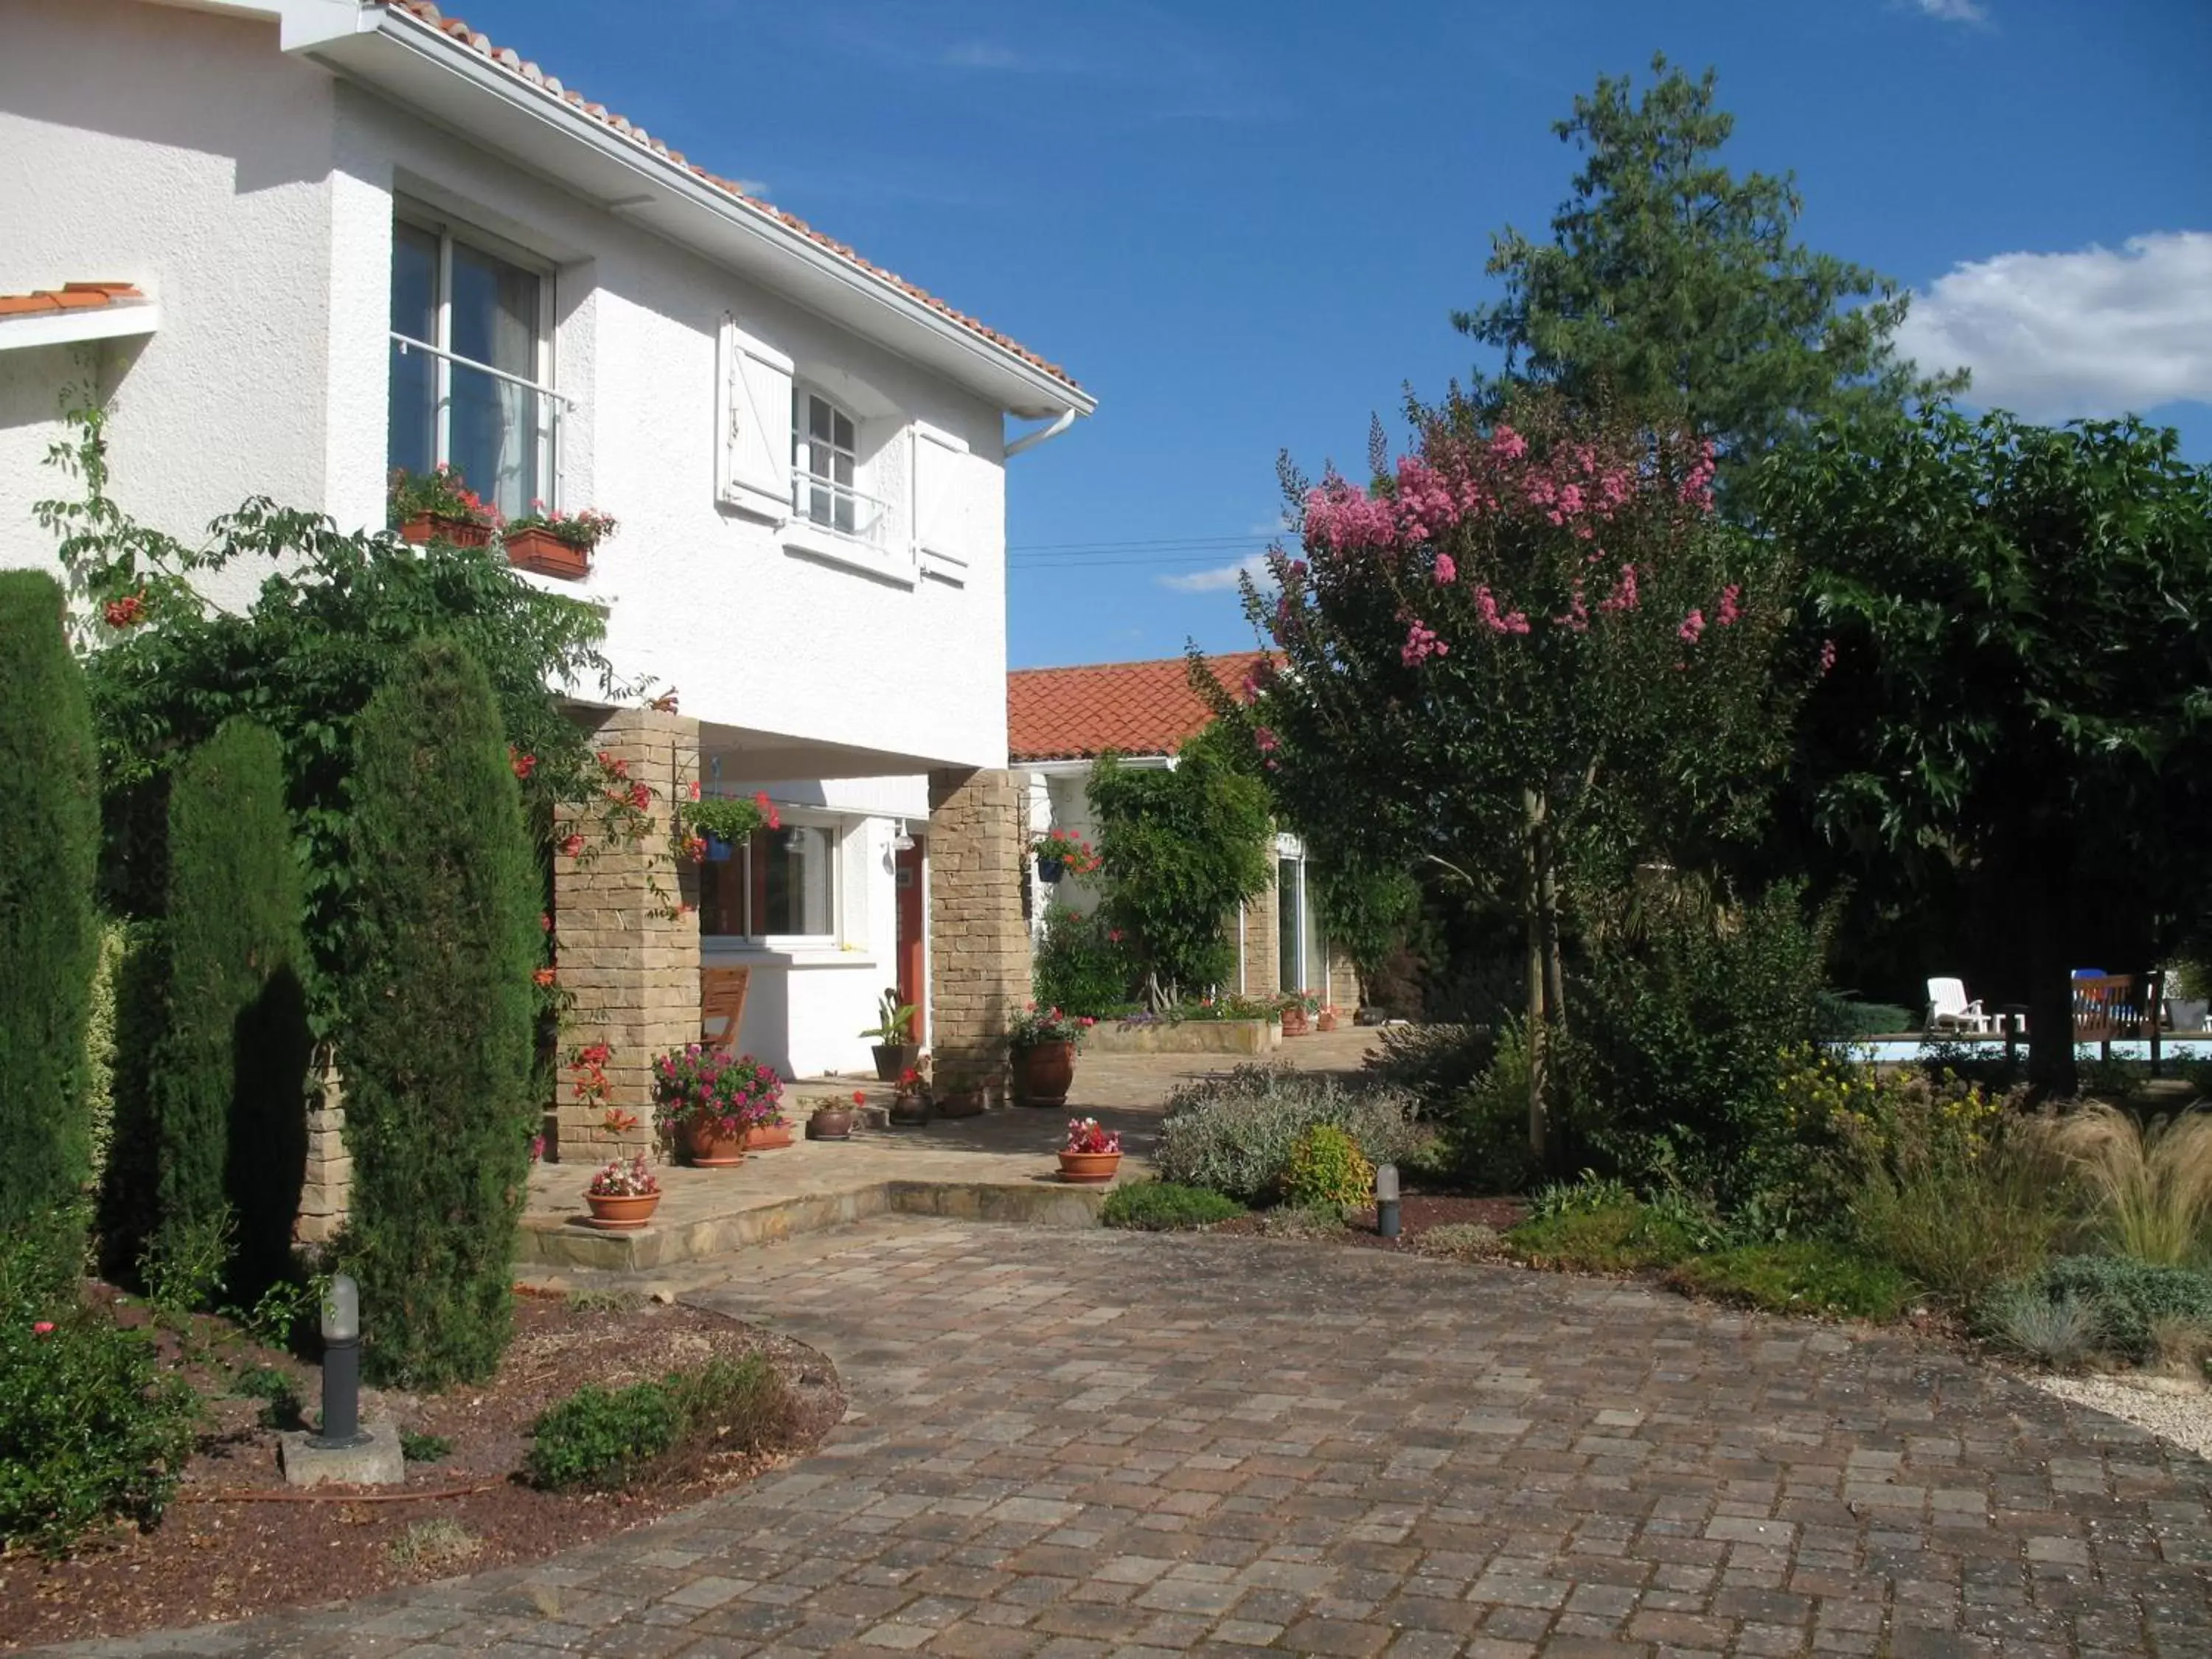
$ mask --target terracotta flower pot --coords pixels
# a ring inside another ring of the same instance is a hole
[[[969,1089],[940,1096],[935,1102],[933,1111],[937,1117],[946,1119],[963,1119],[982,1115],[986,1109],[985,1096],[981,1089]]]
[[[1122,1155],[1120,1152],[1097,1153],[1077,1152],[1063,1150],[1059,1152],[1060,1181],[1073,1184],[1105,1184],[1113,1181]]]
[[[1044,1042],[1015,1051],[1013,1057],[1014,1087],[1018,1102],[1024,1106],[1057,1109],[1064,1106],[1074,1075],[1075,1049],[1072,1042]]]
[[[771,1124],[758,1124],[750,1127],[744,1132],[742,1141],[745,1152],[763,1152],[790,1147],[793,1142],[793,1136],[789,1124],[779,1122]]]
[[[399,533],[404,542],[419,545],[440,538],[459,547],[471,548],[488,546],[494,534],[490,525],[447,515],[424,513],[411,515],[401,524]]]
[[[574,546],[542,527],[532,526],[508,534],[504,543],[511,565],[558,578],[580,579],[589,575],[591,555],[587,550]]]
[[[1334,1032],[1337,1028],[1337,1017],[1334,1012],[1324,1012],[1315,1017],[1315,1028],[1318,1032],[1325,1034]]]
[[[635,1230],[646,1226],[661,1199],[660,1192],[634,1195],[603,1194],[588,1192],[584,1195],[592,1212],[592,1224],[605,1231]]]
[[[1283,1035],[1286,1037],[1304,1036],[1311,1033],[1307,1012],[1302,1008],[1286,1008],[1282,1012],[1281,1023]]]
[[[920,1127],[928,1121],[931,1111],[929,1101],[918,1092],[896,1094],[888,1113],[889,1122],[896,1127]]]
[[[854,1120],[854,1109],[845,1107],[824,1107],[816,1110],[810,1117],[806,1130],[808,1138],[817,1140],[843,1140],[850,1139]]]
[[[688,1161],[696,1168],[732,1168],[742,1162],[748,1148],[744,1133],[726,1135],[715,1120],[696,1117],[685,1120],[679,1131],[679,1140]]]

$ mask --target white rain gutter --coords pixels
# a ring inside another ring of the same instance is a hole
[[[1048,425],[1029,432],[1006,444],[1003,456],[1008,459],[1060,436],[1070,428],[1077,416],[1078,410],[1071,405]]]

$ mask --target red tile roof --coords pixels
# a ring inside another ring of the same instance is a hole
[[[21,295],[0,295],[0,320],[17,317],[51,315],[62,311],[89,309],[144,301],[148,297],[131,283],[103,282],[67,282],[61,289]]]
[[[868,262],[850,247],[813,228],[797,216],[746,194],[736,181],[714,174],[653,137],[643,128],[590,100],[510,48],[499,46],[458,17],[447,17],[428,0],[375,0],[376,3],[411,16],[454,40],[550,97],[565,103],[702,180],[744,205],[774,219],[986,340],[1018,357],[1077,391],[1082,388],[1066,370],[899,276]]]
[[[1210,721],[1212,711],[1190,687],[1185,658],[1157,660],[1013,671],[1008,676],[1009,751],[1013,762],[1094,757],[1109,750],[1129,754],[1172,754]],[[1207,660],[1217,680],[1236,693],[1248,672],[1266,654],[1256,651],[1213,656]]]

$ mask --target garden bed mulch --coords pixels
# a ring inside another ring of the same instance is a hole
[[[1352,1213],[1344,1231],[1316,1236],[1317,1241],[1354,1247],[1417,1254],[1416,1243],[1421,1234],[1438,1226],[1474,1224],[1502,1233],[1527,1218],[1529,1205],[1519,1198],[1408,1194],[1401,1200],[1401,1234],[1395,1239],[1380,1237],[1374,1231],[1375,1220],[1372,1209]],[[1223,1234],[1263,1234],[1267,1229],[1261,1213],[1256,1212],[1212,1226],[1209,1231]]]
[[[176,1500],[154,1530],[88,1541],[73,1559],[52,1563],[27,1553],[0,1556],[0,1650],[237,1619],[289,1603],[328,1601],[537,1558],[648,1522],[758,1475],[815,1445],[843,1415],[844,1395],[829,1360],[805,1346],[700,1309],[640,1301],[611,1307],[579,1306],[556,1297],[518,1297],[515,1339],[492,1381],[430,1396],[363,1392],[364,1418],[390,1418],[411,1434],[444,1437],[452,1450],[437,1462],[409,1462],[404,1486],[357,1490],[316,1502],[289,1501],[276,1464],[277,1431],[262,1401],[228,1393],[234,1376],[264,1364],[289,1373],[308,1413],[315,1412],[320,1384],[317,1369],[252,1346],[222,1322],[198,1321],[189,1348],[164,1334],[161,1344],[172,1364],[206,1397],[201,1434]],[[773,1449],[690,1462],[628,1492],[551,1493],[518,1479],[536,1417],[586,1382],[613,1388],[757,1351],[787,1382],[793,1407],[787,1430]],[[413,1528],[417,1559],[404,1559]]]

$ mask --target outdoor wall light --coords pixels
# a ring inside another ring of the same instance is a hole
[[[1376,1167],[1375,1174],[1378,1237],[1389,1238],[1399,1237],[1401,1231],[1401,1209],[1399,1173],[1395,1164],[1385,1164]]]
[[[895,851],[902,852],[911,850],[916,843],[908,831],[906,820],[902,817],[896,820],[896,828],[891,844]]]
[[[359,1292],[356,1279],[341,1273],[333,1277],[322,1304],[320,1330],[324,1346],[321,1427],[307,1444],[323,1451],[349,1449],[366,1443],[370,1437],[361,1430],[359,1419]]]

